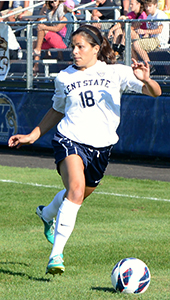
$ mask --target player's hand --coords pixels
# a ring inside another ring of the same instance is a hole
[[[140,81],[147,82],[149,80],[150,76],[150,67],[148,62],[146,60],[143,64],[143,62],[138,62],[134,59],[132,57],[132,60],[133,62],[131,66],[133,70],[133,72],[137,79],[142,80]]]
[[[9,139],[8,144],[9,147],[16,147],[18,149],[23,145],[33,144],[32,143],[29,135],[24,135],[18,134],[13,136],[12,135]]]

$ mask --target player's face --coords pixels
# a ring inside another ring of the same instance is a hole
[[[72,39],[72,54],[75,65],[82,71],[90,67],[96,63],[97,59],[97,54],[98,52],[100,47],[97,45],[93,47],[87,41],[81,34],[76,34]]]

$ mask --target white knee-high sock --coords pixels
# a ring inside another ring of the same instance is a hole
[[[52,251],[50,257],[51,258],[58,254],[62,254],[63,252],[64,247],[72,232],[74,228],[75,223],[78,211],[81,206],[74,203],[65,198],[62,204],[59,209],[56,222],[54,243]]]
[[[43,208],[43,212],[42,215],[43,219],[47,222],[51,221],[53,218],[57,216],[59,208],[63,201],[65,192],[66,192],[66,189],[63,190],[57,193],[51,203],[47,206]]]

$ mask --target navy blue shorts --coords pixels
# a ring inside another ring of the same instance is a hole
[[[85,169],[84,169],[86,184],[86,186],[92,187],[96,187],[97,186],[104,175],[104,173],[108,164],[108,160],[111,153],[111,150],[112,146],[105,147],[99,148],[95,148],[91,146],[86,145],[77,143],[71,140],[64,136],[58,131],[57,131],[53,138],[52,143],[54,150],[55,162],[57,166],[57,169],[60,175],[59,164],[65,157],[66,157],[70,155],[75,154],[79,155],[82,159],[84,164]]]

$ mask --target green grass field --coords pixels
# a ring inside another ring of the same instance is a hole
[[[55,170],[6,167],[0,166],[0,233],[0,300],[22,300],[26,299],[33,300],[99,300],[116,299],[170,300],[170,289],[169,285],[170,277],[170,219],[169,215],[170,207],[170,182],[116,178],[111,176],[105,176],[101,183],[96,190],[84,203],[79,211],[75,228],[65,247],[64,256],[66,272],[61,276],[44,275],[51,249],[51,244],[47,242],[43,234],[43,224],[35,213],[36,207],[41,204],[46,205],[52,200],[54,196],[63,186],[60,178]],[[136,257],[144,261],[149,267],[151,274],[151,283],[147,291],[140,295],[131,295],[115,293],[112,286],[110,277],[113,266],[121,259],[126,257]]]

